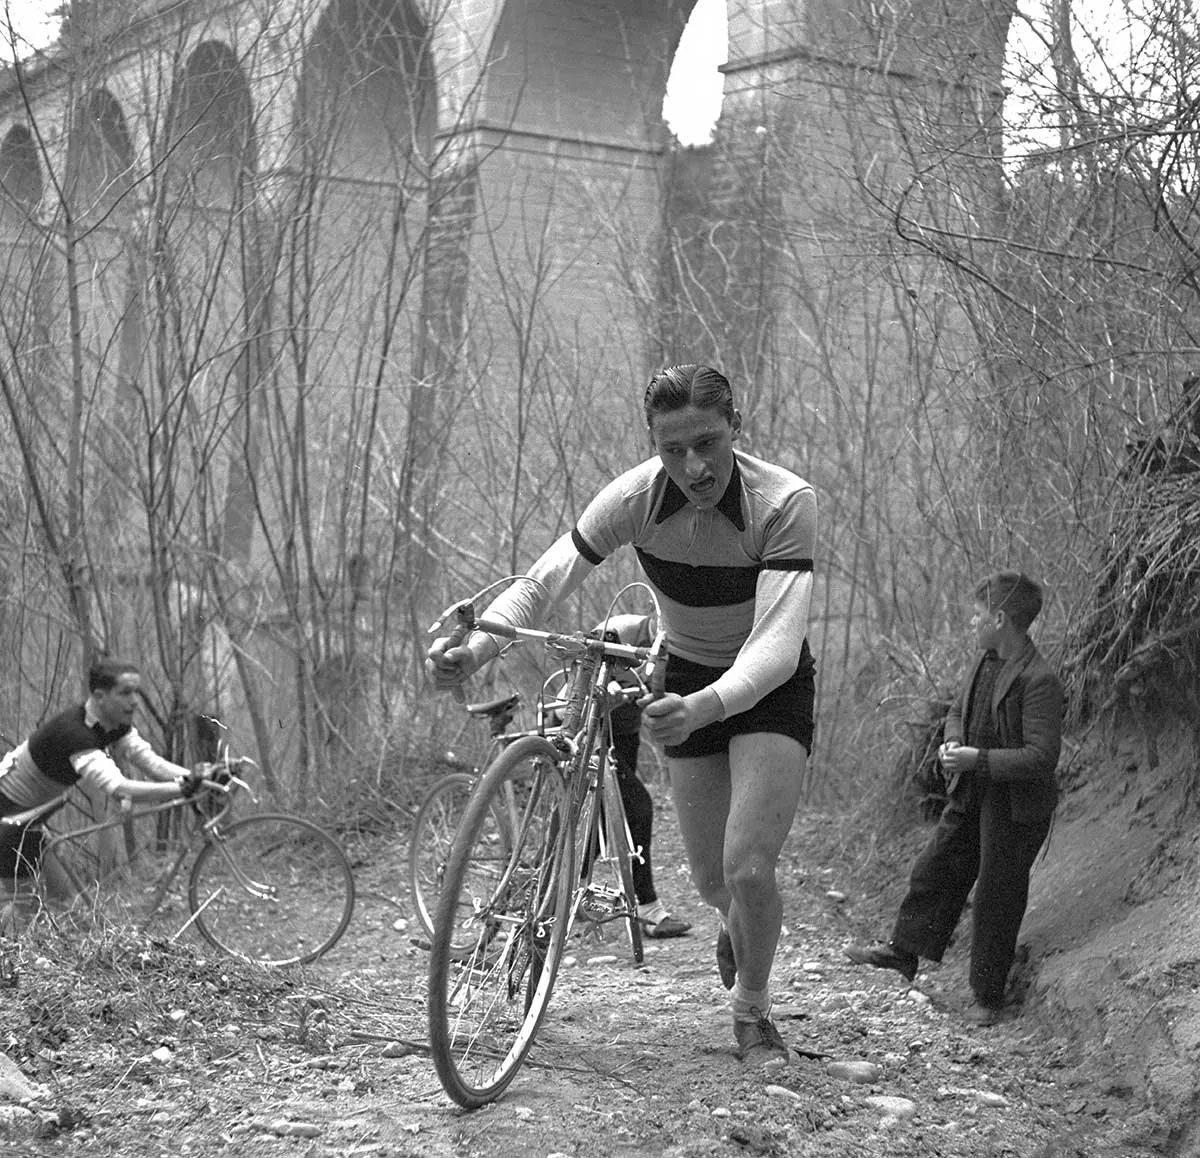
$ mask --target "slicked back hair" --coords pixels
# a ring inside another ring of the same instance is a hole
[[[115,687],[121,677],[127,674],[140,674],[139,669],[133,664],[113,659],[101,659],[92,664],[88,673],[88,684],[89,692],[100,690],[105,691]]]
[[[730,383],[722,373],[711,367],[694,364],[684,364],[664,368],[652,375],[644,395],[644,412],[648,428],[652,426],[654,415],[682,409],[691,406],[701,409],[716,409],[732,424],[734,420],[735,410]]]

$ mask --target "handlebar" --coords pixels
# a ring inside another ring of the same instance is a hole
[[[608,658],[625,660],[636,666],[651,660],[655,653],[653,647],[641,647],[605,641],[588,635],[584,632],[551,632],[513,626],[501,620],[482,617],[475,620],[475,627],[488,634],[518,641],[540,642],[549,650],[558,651],[565,659],[572,659],[587,655],[602,655]]]
[[[494,584],[476,595],[448,607],[428,629],[430,634],[436,634],[451,617],[456,621],[447,638],[446,650],[461,645],[474,630],[480,630],[492,636],[516,642],[537,642],[567,661],[589,658],[619,661],[632,667],[645,666],[643,678],[651,698],[657,700],[664,695],[667,654],[667,642],[657,601],[651,589],[646,588],[654,602],[658,630],[650,647],[609,642],[597,637],[596,631],[553,632],[514,626],[502,620],[486,616],[476,617],[475,602],[498,584],[529,576],[511,576]],[[460,684],[451,689],[456,701],[465,705],[467,699]],[[635,587],[646,587],[639,583],[627,586],[616,598]]]

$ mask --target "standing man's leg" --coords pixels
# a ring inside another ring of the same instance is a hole
[[[795,816],[801,791],[806,755],[800,742],[774,733],[755,733],[732,737],[729,755],[669,759],[676,809],[694,881],[703,899],[718,909],[726,921],[737,972],[733,995],[735,1024],[741,1056],[787,1057],[786,1048],[767,1019],[770,1007],[769,979],[782,922],[782,904],[776,876],[777,859]],[[744,1041],[737,1022],[755,1025],[754,1035]]]
[[[724,878],[731,897],[727,921],[737,964],[739,985],[747,991],[766,991],[782,924],[782,904],[776,873],[778,857],[794,821],[801,794],[807,753],[799,742],[774,732],[733,736],[729,749],[731,793],[723,856]]]
[[[720,911],[723,920],[728,916],[731,897],[725,882],[723,865],[726,822],[729,814],[730,800],[729,759],[724,753],[706,756],[667,759],[677,817],[694,884],[703,900]]]

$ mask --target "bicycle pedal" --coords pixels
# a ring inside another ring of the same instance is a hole
[[[586,920],[598,923],[607,922],[622,914],[624,907],[624,900],[618,893],[603,886],[592,885],[586,890],[581,898],[578,908],[578,915]]]

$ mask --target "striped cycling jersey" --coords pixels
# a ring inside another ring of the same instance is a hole
[[[20,811],[44,804],[63,794],[77,781],[112,794],[126,781],[113,757],[127,761],[154,780],[174,781],[187,774],[187,770],[159,756],[134,727],[126,725],[109,731],[99,728],[87,705],[77,705],[52,718],[0,761],[0,794]]]
[[[719,503],[711,509],[697,509],[669,477],[656,457],[616,478],[588,504],[572,532],[556,542],[528,572],[537,583],[514,584],[486,612],[521,626],[534,626],[551,606],[575,589],[589,571],[623,545],[631,545],[659,599],[671,653],[700,664],[726,670],[713,684],[727,716],[746,710],[796,672],[804,650],[815,546],[816,504],[812,486],[791,472],[735,449],[732,477]]]

